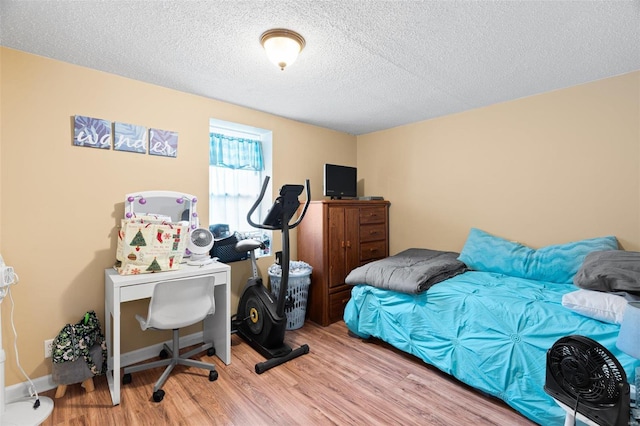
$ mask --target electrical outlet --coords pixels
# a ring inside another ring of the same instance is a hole
[[[52,357],[52,351],[53,343],[53,339],[49,339],[44,341],[44,354],[45,358],[49,358]]]

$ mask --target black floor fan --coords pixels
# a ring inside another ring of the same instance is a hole
[[[546,377],[544,388],[545,392],[552,396],[567,412],[565,425],[573,425],[579,414],[588,420],[587,424],[595,424],[605,426],[625,426],[629,424],[630,397],[630,389],[625,371],[615,356],[599,343],[585,336],[571,335],[559,339],[547,352]]]
[[[260,374],[272,368],[309,352],[309,346],[305,344],[294,350],[284,342],[287,320],[285,312],[285,306],[288,286],[290,254],[289,231],[299,225],[303,218],[309,205],[310,197],[309,181],[307,179],[304,185],[284,185],[262,224],[253,223],[251,216],[262,201],[270,179],[267,175],[264,181],[260,195],[246,216],[250,225],[258,229],[273,230],[282,230],[282,260],[281,265],[282,277],[277,299],[274,300],[272,295],[263,284],[262,279],[255,276],[248,281],[241,295],[237,312],[232,322],[233,330],[252,346],[257,351],[268,360],[257,364],[255,368],[256,373]],[[295,222],[289,224],[300,205],[298,197],[306,186],[306,200],[302,211]]]

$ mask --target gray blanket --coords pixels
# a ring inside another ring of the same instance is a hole
[[[627,292],[636,295],[640,295],[640,252],[617,250],[608,250],[589,253],[574,278],[574,284],[579,287],[586,289],[608,292]]]
[[[425,291],[433,285],[466,271],[466,265],[457,259],[459,253],[425,249],[411,248],[393,256],[366,264],[351,271],[346,279],[346,284],[368,284],[375,287],[408,293],[419,293]]]

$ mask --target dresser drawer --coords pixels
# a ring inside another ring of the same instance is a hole
[[[382,206],[377,207],[364,207],[360,208],[359,212],[359,216],[360,224],[384,223],[386,219],[386,208]]]
[[[351,296],[351,285],[349,288],[345,290],[329,295],[329,321],[332,323],[343,319],[344,309]]]
[[[364,262],[387,257],[387,243],[386,239],[381,241],[368,242],[360,244],[360,261]]]
[[[386,240],[387,237],[386,234],[387,227],[385,223],[379,223],[381,224],[360,225],[360,241],[363,242],[375,241],[382,240]]]

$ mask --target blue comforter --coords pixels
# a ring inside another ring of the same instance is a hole
[[[419,294],[409,294],[380,289],[363,284],[353,287],[352,296],[345,309],[344,320],[349,330],[364,338],[373,336],[416,356],[473,387],[501,399],[528,418],[542,425],[563,425],[565,413],[543,389],[546,371],[546,351],[560,338],[574,333],[590,337],[609,349],[624,367],[630,381],[634,379],[633,371],[640,363],[614,347],[620,326],[602,322],[576,314],[561,305],[562,294],[578,289],[571,284],[560,284],[516,278],[495,273],[470,271],[435,285],[426,292]]]

